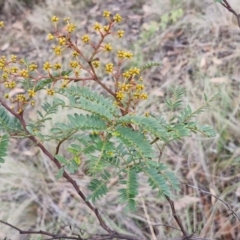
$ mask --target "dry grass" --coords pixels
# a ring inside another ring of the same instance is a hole
[[[210,140],[198,135],[173,144],[166,149],[163,156],[163,161],[171,165],[181,179],[216,195],[228,203],[239,216],[240,185],[239,181],[240,159],[240,118],[239,109],[240,99],[239,95],[240,85],[240,31],[233,16],[224,9],[210,0],[198,1],[181,1],[178,6],[183,9],[184,15],[174,23],[170,23],[163,29],[161,23],[161,16],[173,8],[168,0],[151,0],[147,3],[132,0],[130,4],[123,1],[77,1],[50,1],[40,2],[31,9],[26,10],[19,1],[9,0],[5,6],[6,26],[13,20],[13,27],[9,27],[9,34],[1,37],[0,42],[5,55],[13,53],[23,56],[27,55],[29,61],[37,60],[41,65],[46,59],[52,60],[51,47],[44,41],[51,28],[48,18],[55,14],[61,17],[70,16],[79,26],[79,36],[88,29],[92,23],[99,19],[102,11],[106,9],[122,13],[127,19],[124,24],[127,35],[126,41],[122,45],[129,46],[135,53],[135,65],[141,65],[148,61],[161,61],[162,65],[145,72],[145,80],[151,94],[149,103],[140,105],[140,111],[162,112],[163,116],[168,114],[163,109],[163,100],[169,86],[183,85],[186,89],[185,103],[197,109],[203,102],[203,93],[210,97],[219,92],[219,96],[210,109],[199,117],[198,121],[215,127],[218,133],[217,137]],[[47,159],[26,141],[12,141],[12,152],[0,170],[0,218],[24,229],[32,228],[53,231],[60,229],[64,232],[72,232],[67,225],[72,225],[74,232],[84,231],[84,236],[101,231],[95,218],[85,207],[69,184],[64,181],[55,179],[56,170]],[[124,207],[118,204],[116,196],[118,188],[113,182],[111,194],[96,204],[115,229],[124,232],[132,232],[150,239],[168,239],[178,237],[181,232],[160,225],[163,224],[177,226],[164,199],[159,199],[143,181],[140,191],[138,211],[133,213],[124,213]],[[239,239],[240,226],[224,205],[212,197],[184,185],[180,193],[176,194],[175,201],[177,210],[186,229],[201,237],[223,240]],[[0,238],[18,239],[19,234],[8,227],[0,224]],[[89,178],[82,172],[73,177],[87,194]],[[240,12],[239,0],[230,1],[236,11]],[[18,15],[12,15],[10,8],[13,4],[18,10]],[[67,113],[60,113],[63,121]],[[55,143],[49,143],[48,148],[52,148]],[[46,131],[51,128],[51,122],[49,122]],[[44,101],[43,96],[39,101]],[[159,104],[155,104],[158,99]]]

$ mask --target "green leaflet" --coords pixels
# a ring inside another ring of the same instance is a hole
[[[128,124],[128,123],[133,124],[135,124],[141,127],[143,131],[147,131],[148,132],[152,135],[155,136],[164,141],[167,141],[169,137],[169,135],[167,131],[167,128],[160,123],[156,118],[143,116],[139,116],[125,115],[125,116],[118,119],[118,122]]]
[[[14,117],[10,117],[6,110],[4,108],[0,106],[0,131],[11,133],[19,132],[23,130],[21,125],[18,119]]]
[[[101,180],[95,179],[93,179],[90,183],[88,187],[91,191],[92,193],[87,197],[87,201],[90,200],[92,200],[94,202],[103,196],[108,192],[107,186],[106,185],[111,176],[108,171],[104,171],[103,175],[102,173],[101,176]]]
[[[71,107],[82,109],[107,119],[110,120],[119,115],[119,110],[109,98],[106,98],[102,95],[92,91],[91,89],[78,86],[71,86],[70,88],[64,89],[63,89],[59,92],[69,98]]]
[[[125,179],[120,182],[126,186],[126,187],[119,190],[120,196],[119,194],[120,200],[120,202],[125,203],[127,203],[127,210],[134,211],[136,210],[136,204],[135,197],[137,196],[138,192],[138,184],[137,173],[135,169],[133,168],[127,168],[126,173],[126,178],[123,178]]]
[[[3,134],[5,135],[0,136],[0,163],[4,163],[5,161],[4,162],[4,157],[8,156],[7,155],[7,149],[9,140],[9,136],[7,134]]]
[[[145,70],[146,69],[150,68],[154,66],[158,66],[161,65],[161,62],[150,62],[146,64],[141,67],[141,72]]]
[[[138,156],[145,159],[153,157],[153,152],[152,147],[149,141],[145,139],[145,136],[141,133],[142,132],[134,131],[130,128],[121,126],[117,126],[115,132],[113,133],[121,142],[125,144],[127,148],[130,148],[131,147],[135,149]]]
[[[144,167],[146,168],[142,168],[142,170],[148,177],[148,182],[150,186],[151,186],[153,190],[157,188],[159,191],[159,192],[164,194],[168,196],[170,195],[170,188],[167,183],[167,182],[164,177],[160,174],[159,173],[157,169],[152,167]]]
[[[106,127],[106,122],[96,115],[87,115],[79,114],[75,113],[74,115],[68,115],[68,118],[70,122],[69,125],[70,126],[74,128],[82,129],[87,130],[102,130],[102,131],[106,130],[107,126]]]
[[[182,99],[185,92],[185,89],[181,87],[177,87],[179,88],[172,88],[170,89],[172,93],[173,96],[171,98],[167,98],[165,101],[165,102],[169,109],[173,111],[179,107],[182,103]]]

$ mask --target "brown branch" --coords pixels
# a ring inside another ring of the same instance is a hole
[[[238,221],[240,221],[240,218],[229,205],[229,204],[220,198],[213,194],[198,187],[196,187],[187,183],[181,182],[181,183],[186,185],[194,189],[196,189],[202,192],[212,196],[224,204],[229,210],[232,214],[233,215],[235,216]]]
[[[60,238],[69,239],[75,239],[80,240],[82,239],[78,237],[74,237],[63,235],[58,235],[52,234],[48,232],[40,230],[38,231],[27,230],[23,230],[7,222],[0,220],[0,223],[4,224],[16,230],[21,234],[39,234],[54,237],[51,239],[62,239]]]
[[[186,240],[187,238],[188,240],[189,235],[185,229],[184,228],[181,221],[178,216],[175,209],[174,203],[166,194],[165,197],[169,203],[171,208],[172,214],[175,220],[180,228],[182,233]]]
[[[224,7],[230,12],[235,15],[235,18],[236,16],[238,23],[239,28],[240,26],[240,14],[237,14],[235,10],[231,7],[227,0],[222,0],[224,1],[219,3]]]
[[[82,192],[74,179],[65,171],[63,173],[63,177],[72,185],[78,194],[85,203],[90,210],[93,211],[98,220],[101,227],[111,235],[114,235],[115,238],[124,239],[134,240],[138,240],[140,239],[129,235],[121,234],[111,229],[106,223],[101,216],[98,210],[91,202],[87,201],[87,199],[83,192]],[[32,140],[42,151],[57,167],[59,169],[61,169],[61,165],[55,157],[45,148],[43,144],[38,141],[35,136],[31,135],[31,133],[26,129],[27,125],[24,119],[22,114],[18,114],[13,110],[6,105],[5,102],[0,99],[0,103],[4,108],[18,119],[22,125],[26,133],[28,138]]]

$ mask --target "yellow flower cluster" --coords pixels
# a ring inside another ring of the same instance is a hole
[[[110,14],[110,12],[105,10],[103,13],[103,17],[107,18],[110,17],[111,12]]]
[[[53,49],[56,55],[59,55],[57,56],[61,55],[62,51],[61,46],[55,46],[57,47],[53,47]]]
[[[118,58],[122,59],[126,58],[127,59],[131,59],[133,55],[131,52],[120,50],[118,50],[118,55],[117,53]]]
[[[116,98],[120,101],[122,101],[124,98],[124,92],[122,91],[118,91],[116,94]]]
[[[25,78],[28,78],[29,76],[28,70],[27,69],[23,69],[19,71],[19,75]]]
[[[47,94],[53,96],[55,92],[53,89],[47,89]]]
[[[4,22],[2,20],[0,23],[0,27],[4,28],[2,27],[4,27]]]
[[[30,98],[34,97],[36,94],[36,93],[33,89],[29,89],[28,92]]]
[[[7,81],[9,82],[4,82],[5,87],[7,88],[11,88],[11,89],[16,87],[16,82],[14,81]]]
[[[119,38],[122,38],[124,35],[124,31],[122,30],[118,30],[118,32],[117,33]]]
[[[110,43],[108,43],[104,45],[104,50],[109,51],[113,50],[112,49],[112,47]]]
[[[0,59],[0,69],[3,69],[6,63],[6,57],[4,56],[3,55]]]
[[[61,69],[62,65],[59,63],[55,63],[54,65],[54,69],[57,70]]]
[[[109,32],[110,28],[110,27],[111,26],[107,25],[103,27],[103,29],[105,32]]]
[[[2,79],[7,80],[9,76],[7,72],[4,72],[2,75]]]
[[[11,56],[11,61],[14,63],[16,63],[17,57],[18,56],[12,55]]]
[[[118,90],[116,93],[116,97],[118,101],[122,101],[126,96],[127,98],[128,99],[140,99],[145,100],[148,98],[147,94],[142,92],[143,88],[144,90],[144,85],[142,84],[137,84],[133,78],[129,83],[118,83],[117,88],[118,86]]]
[[[51,21],[56,23],[57,21],[58,23],[59,18],[54,15],[51,19]]]
[[[66,45],[66,38],[64,37],[59,37],[58,42],[59,40],[59,45],[61,46]]]
[[[113,63],[108,63],[107,65],[106,63],[105,70],[107,73],[112,73],[113,71]]]
[[[83,38],[81,38],[84,43],[89,43],[90,39],[89,35],[85,34],[85,35],[81,37]]]
[[[92,65],[95,67],[93,68],[98,68],[100,65],[100,61],[95,60],[95,61],[92,62]]]
[[[13,74],[18,72],[18,68],[14,66],[10,68],[10,72]]]
[[[115,21],[119,23],[122,21],[122,17],[118,14],[117,14],[113,17],[114,21]]]
[[[54,38],[54,37],[50,32],[47,36],[47,40],[53,40]]]
[[[66,27],[66,28],[68,32],[68,33],[72,33],[76,28],[76,25],[72,23],[68,23]]]
[[[69,67],[76,68],[79,66],[79,63],[76,61],[70,61],[69,65],[71,66]]]
[[[52,67],[52,66],[49,62],[45,62],[43,66],[43,70],[49,71]]]
[[[141,70],[139,68],[133,67],[135,68],[132,68],[129,70],[123,73],[123,77],[126,78],[130,78],[141,73],[140,72]]]
[[[26,99],[25,95],[21,94],[18,94],[16,98],[17,101],[21,102],[25,102],[26,100]]]
[[[72,54],[73,57],[78,57],[79,55],[80,54],[76,51],[73,51]]]
[[[38,64],[32,63],[29,65],[29,70],[32,71],[36,70],[38,66],[36,65]]]
[[[101,25],[97,22],[96,22],[93,27],[94,30],[99,31],[101,30],[102,26],[103,25]]]

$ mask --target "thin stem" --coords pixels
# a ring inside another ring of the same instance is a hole
[[[234,14],[237,19],[239,28],[240,26],[240,14],[237,14],[235,10],[231,7],[227,0],[222,0],[224,1],[219,3],[224,7],[230,12]]]
[[[238,221],[240,221],[240,218],[229,205],[229,204],[220,198],[213,194],[198,187],[196,187],[187,183],[181,182],[181,183],[186,185],[194,189],[200,190],[199,191],[207,194],[212,196],[221,202],[229,209],[233,216],[234,215]]]
[[[169,203],[172,211],[172,214],[177,223],[180,228],[182,233],[185,238],[189,238],[187,237],[189,236],[183,226],[181,221],[178,216],[176,212],[174,203],[166,194],[165,197]]]

